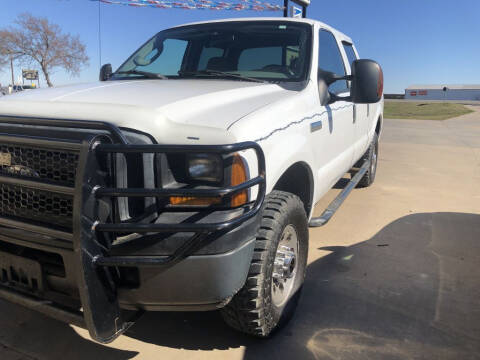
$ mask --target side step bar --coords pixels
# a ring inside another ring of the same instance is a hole
[[[353,189],[354,189],[363,177],[368,170],[370,166],[370,162],[366,161],[354,176],[345,187],[337,196],[328,206],[322,214],[321,216],[311,219],[309,223],[309,227],[320,227],[325,225],[333,216]]]

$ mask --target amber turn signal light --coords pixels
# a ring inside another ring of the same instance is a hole
[[[184,205],[203,206],[207,206],[221,203],[221,198],[219,197],[170,197],[170,204],[173,205]]]
[[[232,168],[231,173],[231,185],[234,186],[244,183],[247,179],[247,171],[244,163],[240,155],[235,154],[233,158]],[[231,201],[231,206],[236,207],[241,206],[247,203],[248,199],[248,194],[247,190],[243,190],[232,196]]]

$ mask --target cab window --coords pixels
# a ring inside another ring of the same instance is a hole
[[[135,68],[142,71],[158,73],[165,75],[177,75],[181,68],[183,59],[187,48],[188,42],[183,40],[175,39],[166,39],[163,43],[163,48],[161,52],[155,47],[154,40],[150,41],[151,44],[147,45],[144,50],[133,62],[137,61]]]
[[[212,58],[219,57],[223,57],[224,53],[224,49],[215,47],[203,47],[203,48],[200,55],[198,66],[198,70],[205,70],[207,67],[208,63]]]
[[[109,80],[150,78],[133,70],[163,75],[171,79],[220,79],[231,82],[233,77],[220,74],[228,72],[241,76],[276,82],[299,82],[308,79],[311,50],[311,25],[286,21],[243,21],[239,22],[212,23],[191,25],[165,30],[159,33],[129,58]]]
[[[319,37],[319,56],[318,65],[319,69],[337,74],[338,75],[346,75],[344,62],[337,42],[333,34],[326,30],[320,30]],[[337,81],[329,86],[329,91],[336,94],[348,91],[347,81],[343,80],[341,81]]]
[[[238,65],[237,69],[240,71],[250,71],[260,69],[265,69],[271,67],[282,66],[282,47],[261,47],[255,48],[246,49],[242,51],[238,60]]]
[[[351,66],[353,62],[354,61],[358,59],[356,54],[353,48],[352,44],[351,44],[347,42],[344,42],[342,43],[347,57],[350,64]]]

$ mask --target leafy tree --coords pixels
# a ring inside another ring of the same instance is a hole
[[[5,28],[0,30],[0,64],[2,60],[9,61],[9,56],[13,56],[14,59],[19,59],[22,63],[30,65],[34,63],[38,64],[49,87],[53,86],[50,76],[57,69],[62,68],[73,76],[78,75],[82,67],[88,64],[89,59],[86,53],[86,47],[80,40],[78,36],[63,33],[59,25],[51,23],[45,18],[35,17],[28,13],[25,13],[18,16],[15,21],[16,27]]]

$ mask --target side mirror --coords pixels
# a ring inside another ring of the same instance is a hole
[[[105,81],[109,79],[111,77],[112,73],[112,68],[111,64],[105,64],[101,67],[99,77],[100,82],[101,81]]]
[[[328,89],[329,85],[327,81],[321,76],[319,74],[318,79],[318,88],[320,103],[321,106],[325,106],[329,104],[331,99],[330,93]]]
[[[320,103],[323,106],[330,104],[338,100],[342,99],[334,94],[329,92],[329,86],[335,82],[339,80],[344,80],[348,79],[344,76],[338,75],[332,72],[325,71],[319,68],[318,71],[318,89],[319,93]]]
[[[383,94],[383,72],[379,64],[373,60],[363,59],[353,61],[352,65],[351,88],[351,94],[350,98],[353,103],[364,104],[375,103],[379,101]]]

